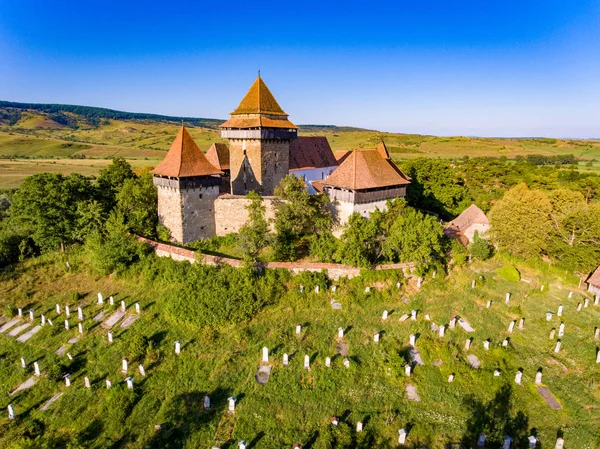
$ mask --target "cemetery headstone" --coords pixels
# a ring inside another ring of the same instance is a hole
[[[480,433],[479,438],[478,436],[477,446],[478,448],[482,448],[485,447],[486,436],[484,433]]]
[[[34,362],[34,375],[36,376],[40,376],[41,374],[38,362]]]
[[[416,338],[417,337],[413,334],[412,333],[409,337],[409,345],[411,346],[415,346]]]
[[[412,369],[411,365],[410,364],[406,364],[408,365],[405,365],[405,373],[407,377],[410,377]]]
[[[571,299],[573,295],[573,293],[571,290],[568,295],[568,298]]]
[[[473,290],[476,286],[476,282],[477,281],[473,280],[471,286],[471,287]]]
[[[510,301],[511,295],[511,293],[506,293],[505,299],[505,303],[508,305]]]
[[[467,350],[467,352],[470,348],[472,340],[471,339],[471,338],[467,338],[469,339],[466,339],[465,344],[465,350]]]
[[[320,290],[320,289],[319,285],[316,285],[315,288],[315,290],[314,290],[316,294],[318,294]]]
[[[538,439],[536,436],[532,435],[528,437],[528,447],[531,449],[535,449],[537,445]]]
[[[506,347],[504,348],[508,347],[508,339],[504,339],[502,343],[502,347]]]
[[[84,384],[86,388],[90,389],[91,387],[90,378],[86,376],[85,378],[84,376]]]
[[[78,319],[79,321],[83,321],[84,320],[83,311],[81,307],[79,307],[77,308],[78,314]]]
[[[113,336],[112,332],[108,332],[107,334],[108,340],[109,343],[113,343]]]
[[[554,339],[556,330],[554,329],[556,328],[552,328],[549,336],[549,339]]]
[[[203,403],[203,407],[205,410],[209,410],[210,409],[211,403],[210,397],[208,394],[204,396]]]
[[[494,377],[499,377],[501,375],[501,371],[497,369],[494,372]]]
[[[398,443],[401,445],[405,445],[407,433],[405,429],[400,429],[399,432],[399,436]]]
[[[70,387],[71,383],[70,376],[70,374],[68,374],[64,376],[65,380],[65,385],[66,387]]]
[[[73,358],[71,354],[69,353],[67,353],[67,357],[71,362],[73,359]]]
[[[513,439],[510,436],[506,435],[508,436],[504,436],[503,443],[503,449],[510,449],[512,444]]]
[[[33,321],[34,319],[34,312],[35,311],[31,310],[29,312],[30,321]]]
[[[422,279],[420,276],[417,280],[417,288],[419,288],[420,289],[422,285]]]
[[[486,306],[487,310],[488,309],[491,307],[492,303],[492,301],[490,300],[488,300]]]
[[[178,355],[180,354],[181,350],[181,343],[178,339],[175,343],[175,354]]]
[[[375,333],[373,339],[375,343],[378,343],[380,338],[380,334],[379,333]]]
[[[363,428],[363,423],[359,421],[359,422],[356,423],[356,432],[358,433],[362,432]]]
[[[511,321],[508,328],[507,332],[510,334],[512,333],[515,325],[515,321]]]
[[[340,327],[339,329],[338,327],[338,337],[339,339],[343,339],[344,337],[344,328]]]
[[[136,302],[135,305],[135,310],[136,314],[140,315],[141,310],[139,302]]]
[[[297,324],[296,327],[296,334],[300,334],[301,332],[302,327],[301,324]]]
[[[127,387],[128,389],[133,390],[133,381],[134,381],[133,377],[129,377],[126,379]]]
[[[561,340],[558,340],[555,347],[554,352],[557,353],[560,351],[561,345]]]
[[[541,385],[542,383],[542,371],[538,371],[536,374],[535,380],[535,384],[537,385]]]
[[[382,314],[382,320],[385,321],[388,317],[388,311],[386,310],[384,310]]]
[[[547,321],[551,321],[553,317],[553,313],[551,312],[546,312],[546,319]]]
[[[456,317],[455,317],[451,319],[449,323],[449,328],[451,329],[455,329],[456,321]]]
[[[370,288],[368,285],[365,289],[365,293],[368,294],[370,293]]]
[[[304,369],[310,370],[310,357],[307,355],[305,355],[304,360]]]
[[[103,304],[104,300],[103,302],[103,297],[101,293],[99,292],[97,295],[97,304]]]
[[[128,370],[128,359],[124,358],[122,360],[122,367],[121,371],[124,373],[126,373]]]
[[[268,363],[268,356],[269,352],[267,347],[263,347],[262,350],[262,362],[264,363]]]
[[[439,332],[438,334],[440,338],[443,338],[445,333],[445,326],[443,325],[442,324],[439,328]]]
[[[288,366],[289,362],[289,358],[287,353],[284,353],[283,356],[283,366]]]
[[[516,374],[515,377],[515,383],[519,384],[519,385],[521,384],[522,376],[523,372],[519,370]]]
[[[14,420],[15,418],[15,414],[14,409],[12,405],[13,404],[9,404],[7,408],[8,412],[8,417],[10,420]]]
[[[484,348],[486,351],[489,350],[490,341],[491,340],[487,339],[483,341],[483,344]]]
[[[565,326],[564,322],[559,326],[558,337],[563,337],[564,335]]]
[[[450,374],[448,378],[448,382],[451,383],[453,382],[454,378],[454,374]]]
[[[330,357],[326,357],[325,362],[326,367],[329,368],[331,364],[331,359]]]
[[[577,306],[577,312],[580,312],[582,308],[582,304],[580,301]]]
[[[22,308],[18,308],[17,310],[18,314],[18,317],[21,318],[23,317]]]
[[[595,328],[594,337],[597,341],[598,340],[600,336],[600,327],[597,327]]]
[[[67,330],[71,329],[70,328],[68,320],[65,320],[64,323],[65,329]]]
[[[41,317],[41,325],[44,326],[46,322],[46,318],[44,314],[42,314]]]
[[[126,310],[126,305],[124,300],[122,300],[121,303],[121,309],[124,313]]]
[[[232,397],[229,397],[228,400],[228,412],[232,414],[233,413],[235,412],[235,408],[236,398]]]
[[[145,377],[146,373],[145,372],[145,367],[144,369],[143,365],[139,365],[139,371],[141,376],[144,377]]]
[[[416,321],[417,319],[417,310],[414,310],[414,308],[411,312],[411,320]]]
[[[524,328],[524,323],[525,319],[523,318],[521,318],[519,322],[519,330],[523,330]]]
[[[346,368],[349,369],[350,365],[350,362],[348,358],[345,358],[343,363]]]
[[[61,309],[59,304],[56,304],[56,312],[59,316],[61,313]]]
[[[586,298],[584,300],[584,308],[587,308],[589,305],[589,300],[590,299]]]
[[[561,305],[563,304],[559,305],[557,312],[557,316],[561,317],[563,313],[563,305]]]
[[[563,449],[564,447],[564,442],[563,438],[558,438],[555,445],[555,449]]]
[[[78,323],[78,328],[79,334],[83,334],[83,327],[82,323]]]
[[[109,304],[112,306],[114,306],[114,300],[113,296],[110,296],[109,299]]]
[[[109,389],[111,388],[112,384],[110,380],[106,379],[105,384],[106,382],[106,388]]]

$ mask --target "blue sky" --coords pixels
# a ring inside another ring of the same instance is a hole
[[[235,108],[260,69],[263,78],[293,122],[360,126],[385,131],[445,135],[600,137],[600,3],[596,0],[411,1],[347,2],[200,2],[116,1],[88,2],[0,0],[0,99],[26,102],[79,104],[170,115],[224,118]]]

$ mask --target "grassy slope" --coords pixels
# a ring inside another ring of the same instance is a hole
[[[600,447],[597,435],[600,397],[595,360],[597,342],[593,340],[594,326],[600,322],[600,308],[591,306],[578,313],[575,309],[582,292],[567,300],[568,289],[576,289],[558,276],[523,270],[532,283],[510,283],[493,275],[500,262],[475,264],[445,279],[428,280],[421,291],[391,289],[365,296],[362,283],[343,284],[335,295],[343,305],[342,311],[333,311],[328,302],[333,293],[299,295],[295,290],[286,294],[277,305],[267,308],[250,322],[214,331],[186,329],[169,321],[160,298],[176,285],[148,289],[137,279],[96,278],[86,275],[82,260],[70,259],[76,271],[68,273],[56,255],[28,262],[14,277],[6,276],[0,283],[0,306],[10,301],[28,310],[45,311],[55,322],[54,328],[47,327],[25,344],[0,335],[0,385],[4,393],[0,409],[12,401],[18,415],[41,420],[51,431],[76,436],[83,447],[162,447],[154,427],[155,423],[172,430],[169,443],[182,448],[210,447],[230,394],[239,398],[233,434],[235,440],[255,441],[255,448],[289,448],[293,442],[306,443],[330,416],[343,416],[352,427],[356,421],[366,422],[365,430],[380,434],[385,447],[395,446],[398,429],[410,425],[409,443],[421,442],[435,449],[466,436],[471,443],[481,428],[481,410],[502,410],[503,400],[495,396],[505,384],[509,389],[512,416],[522,410],[529,421],[514,425],[527,435],[535,426],[544,447],[553,447],[558,428],[564,428],[567,447]],[[31,389],[10,398],[6,394],[31,375],[31,365],[24,373],[18,361],[23,355],[30,364],[37,359],[44,371],[50,362],[52,353],[78,331],[65,331],[53,310],[54,304],[73,305],[72,292],[85,293],[86,336],[69,350],[75,359],[70,390],[43,379]],[[114,422],[108,418],[110,393],[103,387],[104,379],[110,378],[116,387],[123,385],[120,363],[133,336],[138,333],[154,338],[162,355],[157,363],[146,362],[147,378],[141,379],[135,362],[131,364],[136,384],[136,405],[128,416]],[[102,308],[94,299],[98,290],[130,304],[140,301],[144,316],[128,330],[115,328],[115,344],[106,344],[106,332],[89,319]],[[457,328],[440,341],[429,329],[425,314],[440,324],[459,313],[476,328],[471,352],[481,358],[482,370],[474,371],[466,364],[464,345],[467,334]],[[407,379],[398,353],[405,353],[410,333],[418,334],[417,346],[426,364]],[[560,354],[553,354],[554,342],[547,338],[552,327],[558,328],[558,318],[546,323],[545,311],[555,310],[560,302],[565,305],[566,334]],[[544,381],[565,408],[560,411],[549,411],[532,384],[537,368],[544,368]],[[336,334],[339,326],[346,328],[352,368],[344,369],[341,356],[334,358],[331,369],[324,368],[324,358],[335,354]],[[260,386],[254,380],[262,345],[270,348],[273,371],[268,385]],[[20,447],[15,435],[19,422],[9,425],[5,412],[0,417],[0,447]],[[526,317],[525,331],[514,330],[508,350],[499,347],[510,321]],[[312,356],[313,390],[301,386],[303,354]],[[421,403],[406,401],[403,389],[409,381],[418,387]],[[46,412],[36,410],[59,389],[66,394]],[[414,308],[419,310],[418,322],[398,322],[400,315]],[[210,392],[215,408],[209,412],[202,411],[202,396]],[[184,349],[179,358],[173,354],[173,341],[184,341]],[[502,412],[493,420],[502,432],[508,416]],[[523,386],[514,385],[514,372],[523,367]],[[469,285],[480,273],[486,278],[474,291]],[[292,354],[289,368],[281,367],[282,353]],[[378,346],[371,341],[374,331],[385,331]],[[82,387],[85,374],[93,380],[91,392]],[[481,341],[491,337],[493,349],[484,352]],[[294,335],[295,323],[305,324],[301,338]],[[394,310],[387,322],[380,322],[383,309]],[[514,295],[509,307],[502,301],[507,290]],[[456,373],[455,383],[449,384],[446,380],[450,373]],[[492,377],[495,368],[503,370],[502,378]],[[551,284],[542,294],[538,288],[542,282]],[[494,299],[492,309],[485,309],[486,299]],[[443,362],[438,368],[432,365],[437,359]]]

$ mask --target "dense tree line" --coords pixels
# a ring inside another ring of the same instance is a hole
[[[84,243],[97,250],[101,246],[107,249],[104,254],[114,253],[114,260],[97,263],[101,272],[110,272],[126,264],[121,260],[136,256],[130,254],[133,247],[132,234],[156,237],[157,219],[156,210],[157,206],[156,191],[149,172],[136,176],[127,162],[121,158],[117,158],[105,169],[101,170],[97,182],[93,184],[92,179],[78,174],[64,175],[52,173],[42,173],[28,177],[14,194],[0,201],[0,268],[34,254],[61,249],[68,245]],[[107,251],[111,245],[114,251]]]

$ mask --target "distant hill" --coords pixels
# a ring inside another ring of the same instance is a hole
[[[219,125],[225,121],[221,119],[169,116],[156,114],[127,112],[104,108],[76,105],[24,103],[4,101],[0,101],[0,121],[12,126],[18,123],[22,116],[22,111],[38,111],[47,114],[49,119],[61,125],[77,130],[81,124],[89,126],[100,126],[103,120],[134,120],[150,122],[184,123],[191,125],[211,129],[218,129]],[[300,125],[300,130],[304,132],[320,132],[324,131],[337,132],[369,131],[365,129],[331,125]]]

